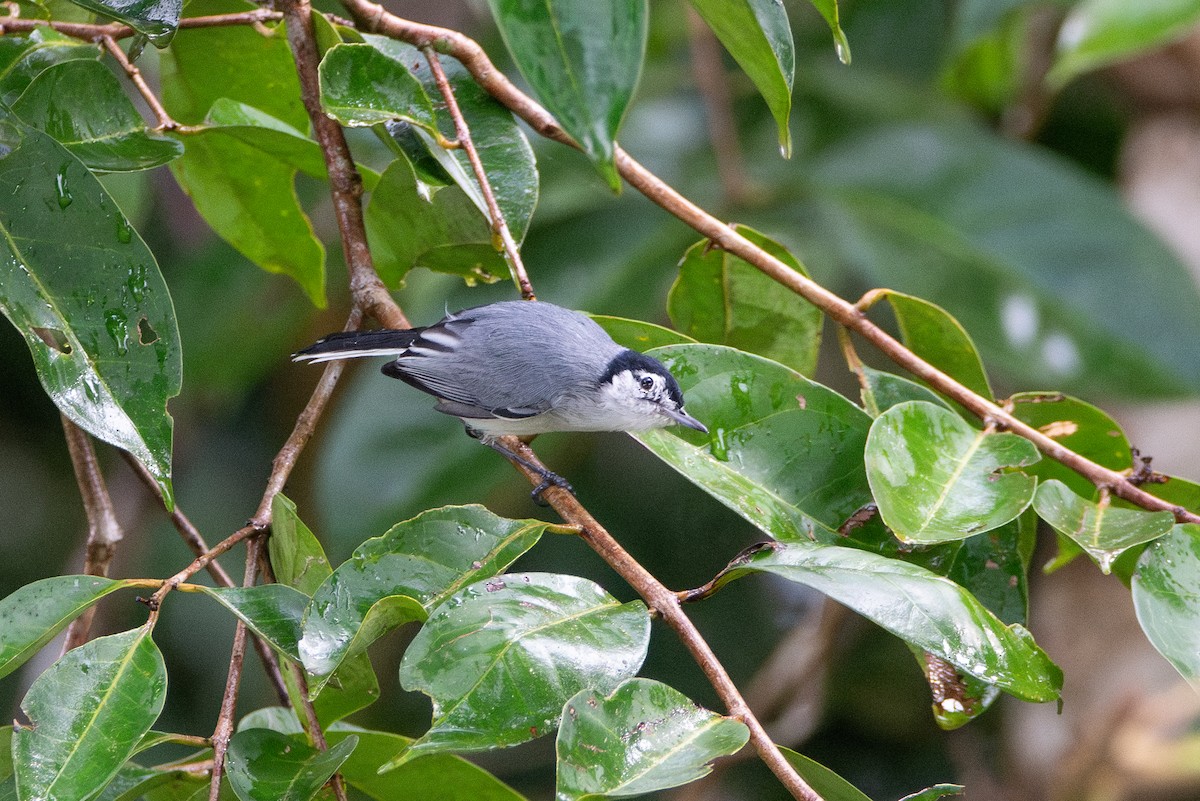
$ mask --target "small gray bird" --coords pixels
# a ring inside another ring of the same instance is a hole
[[[585,315],[544,302],[510,301],[477,307],[450,314],[431,326],[400,330],[376,330],[334,333],[293,355],[294,360],[318,363],[332,360],[378,356],[394,357],[381,368],[384,374],[399,379],[437,398],[436,410],[460,418],[473,437],[540,474],[544,481],[533,493],[535,501],[550,484],[571,489],[560,477],[529,462],[495,441],[501,435],[525,436],[558,431],[639,431],[679,424],[706,433],[707,427],[684,411],[680,386],[660,361],[617,344],[602,328]]]

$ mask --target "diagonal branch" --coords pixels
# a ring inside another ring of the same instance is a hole
[[[486,203],[494,237],[499,237],[517,288],[525,300],[537,300],[516,243],[500,208],[474,143],[468,126],[436,52],[432,47],[425,47],[423,51],[455,125],[457,141],[466,153]]]
[[[980,396],[924,360],[866,317],[862,310],[783,263],[680,194],[618,146],[614,148],[616,165],[623,179],[659,206],[711,240],[713,245],[734,254],[821,309],[835,321],[871,342],[895,363],[939,390],[982,419],[1027,438],[1049,457],[1074,470],[1100,488],[1109,488],[1114,494],[1147,510],[1172,512],[1179,522],[1200,523],[1200,515],[1151,495],[1129,480],[1126,474],[1103,467],[1068,448],[1004,410],[991,400]],[[482,87],[544,137],[574,147],[578,147],[544,108],[522,92],[493,65],[477,42],[456,31],[417,23],[395,16],[369,0],[343,0],[343,4],[365,28],[408,42],[418,47],[429,47],[459,59]]]

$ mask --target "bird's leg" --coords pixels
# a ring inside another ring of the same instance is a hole
[[[531,493],[531,497],[534,503],[540,506],[548,506],[547,502],[542,498],[542,493],[552,485],[564,489],[574,495],[574,489],[565,479],[542,466],[532,462],[500,443],[496,437],[479,432],[468,425],[465,429],[469,435],[477,439],[483,444],[496,451],[506,458],[523,466],[538,475],[542,480]]]

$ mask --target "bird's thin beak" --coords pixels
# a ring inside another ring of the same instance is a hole
[[[670,410],[665,408],[661,411],[668,417],[678,424],[701,432],[707,434],[708,430],[706,426],[698,420],[688,414],[681,409],[677,410]]]

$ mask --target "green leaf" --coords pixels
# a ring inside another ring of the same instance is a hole
[[[781,540],[838,540],[837,528],[872,499],[863,468],[863,450],[871,418],[846,398],[782,365],[732,349],[713,345],[681,345],[657,348],[651,353],[664,362],[680,382],[689,411],[709,427],[710,435],[677,429],[648,431],[633,435],[645,446],[701,488],[771,536]]]
[[[840,776],[825,766],[793,750],[780,746],[779,750],[788,762],[814,791],[825,801],[871,801],[868,797]]]
[[[1013,395],[1009,399],[1013,415],[1067,448],[1111,470],[1122,471],[1132,467],[1132,455],[1130,445],[1120,425],[1102,410],[1079,399],[1059,393],[1026,392]],[[1098,490],[1090,481],[1054,459],[1043,459],[1028,471],[1043,481],[1054,479],[1060,481],[1077,494],[1094,499]]]
[[[157,48],[164,48],[169,45],[178,27],[184,0],[70,0],[76,5],[106,17],[125,23],[139,33],[145,35]]]
[[[680,272],[668,296],[668,312],[675,328],[700,341],[722,344],[758,354],[782,363],[806,375],[812,375],[816,366],[823,320],[820,310],[743,260],[726,251],[710,247],[711,243],[705,240],[690,247],[680,264]],[[806,269],[783,246],[748,227],[737,225],[737,232],[802,274],[807,275]]]
[[[864,382],[861,391],[864,409],[875,418],[895,405],[908,401],[923,401],[939,405],[950,410],[948,402],[924,386],[903,377],[871,368],[864,365],[862,371]]]
[[[766,571],[817,590],[864,616],[919,649],[941,657],[963,673],[995,685],[1024,701],[1045,702],[1059,698],[1063,675],[1021,625],[1005,626],[972,595],[950,580],[912,564],[855,549],[809,543],[774,543],[735,562],[718,576],[717,587],[753,571]]]
[[[969,591],[1005,624],[1026,623],[1028,610],[1028,567],[1036,541],[1037,518],[1031,507],[1014,520],[988,532],[969,537],[962,541],[944,575]]]
[[[149,798],[148,794],[155,791],[161,794],[168,794],[173,798],[188,798],[202,787],[207,788],[209,783],[207,778],[187,770],[163,768],[145,768],[131,762],[127,762],[99,796],[96,796],[96,801],[142,801]]]
[[[1043,150],[1005,140],[967,124],[890,124],[846,140],[819,153],[806,169],[805,178],[819,195],[825,229],[836,231],[845,262],[865,271],[870,284],[891,286],[947,308],[977,339],[989,364],[1001,366],[1010,383],[1065,387],[1076,393],[1089,391],[1147,396],[1193,391],[1200,383],[1200,318],[1193,313],[1200,300],[1192,278],[1163,244],[1132,219],[1114,188]],[[972,291],[962,292],[962,275],[971,275]],[[1081,290],[1102,286],[1103,292]]]
[[[116,775],[160,713],[165,699],[167,676],[161,653],[152,641],[148,626],[93,640],[69,652],[34,681],[21,706],[31,725],[14,733],[13,752],[19,797],[23,799],[85,799],[93,797]]]
[[[432,104],[423,87],[404,64],[370,44],[351,43],[334,45],[321,61],[319,72],[322,106],[326,113],[348,126],[367,126],[395,119],[404,119],[433,131],[437,131]]]
[[[255,728],[240,731],[230,740],[226,768],[229,782],[240,801],[310,801],[331,777],[354,749],[358,741],[353,735],[322,752],[309,745],[300,737],[286,735],[267,729]]]
[[[1132,597],[1139,622],[1149,641],[1182,675],[1196,686],[1200,686],[1200,526],[1185,524],[1174,526],[1169,534],[1154,542],[1141,554],[1132,581]]]
[[[1137,3],[1128,3],[1121,0],[1082,0],[1071,8],[1059,29],[1055,61],[1047,76],[1047,81],[1057,88],[1084,73],[1134,56],[1186,36],[1200,19],[1200,5],[1193,0],[1142,0]]]
[[[23,664],[82,612],[107,595],[126,586],[130,582],[83,575],[63,575],[40,580],[20,588],[0,601],[0,677],[7,675]]]
[[[966,787],[962,785],[942,783],[903,797],[900,801],[935,801],[950,796],[964,796]]]
[[[695,344],[695,339],[665,327],[642,321],[603,315],[590,315],[619,345],[641,352],[661,346],[688,343]]]
[[[567,701],[556,743],[558,801],[634,796],[687,784],[710,773],[712,759],[735,753],[747,743],[750,730],[740,721],[705,710],[671,687],[653,680],[632,678],[607,694],[586,688]]]
[[[780,147],[785,158],[790,157],[791,150],[790,117],[795,60],[792,33],[785,6],[772,0],[690,0],[693,6],[758,89],[776,121]],[[823,4],[831,6],[835,15],[831,27],[840,34],[836,21],[836,4],[834,0],[824,0]],[[843,61],[848,60],[849,54],[847,49]],[[843,52],[839,43],[839,56]]]
[[[423,754],[452,750],[480,750],[515,745],[548,733],[556,726],[567,698],[587,687],[606,693],[637,672],[645,657],[649,636],[649,614],[640,601],[621,604],[592,581],[566,575],[532,573],[500,575],[465,587],[436,608],[408,648],[400,665],[400,684],[406,690],[423,692],[433,699],[433,721],[430,730],[384,767],[387,771]]]
[[[1017,517],[1032,502],[1037,482],[1035,478],[1010,469],[1035,463],[1041,456],[1031,442],[1012,433],[993,433],[974,429],[957,414],[930,403],[913,400],[893,407],[876,419],[866,443],[865,461],[867,477],[884,521],[902,541],[924,544],[953,541],[994,529]]]
[[[304,635],[298,647],[306,670],[318,677],[327,677],[346,659],[360,653],[382,634],[406,622],[425,620],[430,610],[467,584],[502,572],[538,541],[547,524],[536,520],[510,520],[496,516],[480,505],[429,510],[360,545],[349,560],[336,569],[315,592],[304,621]]]
[[[297,130],[257,109],[222,100],[212,107],[205,126],[184,134],[185,155],[171,164],[172,172],[199,212],[216,233],[263,270],[292,276],[318,308],[325,305],[325,252],[297,196],[294,184],[298,168],[324,178],[324,165],[317,145]]]
[[[295,503],[280,492],[272,498],[271,536],[268,540],[268,551],[273,572],[278,582],[294,588],[311,597],[322,583],[332,572],[332,568],[319,541],[299,517]]]
[[[332,573],[332,569],[319,542],[299,517],[294,503],[279,492],[272,500],[272,529],[268,545],[272,566],[277,580],[311,596]],[[299,707],[305,694],[316,689],[312,700],[317,717],[323,728],[338,720],[375,702],[380,696],[378,681],[367,653],[361,653],[343,661],[323,686],[303,687],[290,670],[284,672],[284,680],[295,707]]]
[[[98,62],[87,60],[72,60],[55,65],[40,73],[12,106],[13,111],[28,124],[48,134],[66,147],[91,170],[105,172],[144,170],[162,165],[178,157],[184,149],[177,141],[150,132],[111,70]]]
[[[6,253],[0,272],[0,309],[19,330],[31,350],[41,385],[62,412],[83,429],[105,442],[128,451],[150,471],[163,491],[168,507],[173,506],[170,479],[172,425],[166,402],[180,392],[182,370],[178,332],[171,298],[153,255],[98,180],[77,158],[53,139],[0,110],[0,229]]]
[[[302,634],[302,619],[309,602],[309,596],[289,586],[275,583],[248,587],[201,587],[201,591],[213,598],[231,611],[253,631],[289,659],[296,662],[300,662],[299,645]]]
[[[1169,511],[1152,512],[1114,507],[1106,503],[1094,503],[1074,493],[1062,482],[1053,479],[1040,483],[1033,505],[1040,517],[1061,533],[1069,537],[1078,544],[1095,560],[1105,574],[1109,573],[1114,560],[1129,547],[1154,540],[1167,534],[1175,524],[1174,517]]]
[[[882,295],[886,298],[895,315],[903,343],[920,357],[982,397],[991,399],[993,394],[981,360],[973,342],[962,325],[943,309],[923,299],[892,291],[885,291]]]
[[[614,191],[620,189],[620,178],[614,163],[615,136],[633,95],[641,73],[648,32],[647,0],[488,0],[506,47],[519,69],[548,110],[579,145]]]
[[[393,161],[383,174],[365,212],[368,235],[380,276],[388,286],[398,286],[411,267],[423,266],[436,271],[460,275],[469,281],[493,282],[508,274],[507,264],[492,243],[490,228],[468,196],[456,186],[434,187],[418,183],[410,163],[401,158]]]
[[[168,49],[161,53],[163,102],[175,120],[189,124],[200,124],[216,101],[221,98],[250,106],[300,131],[308,131],[310,123],[302,102],[297,74],[283,26],[273,27],[240,25],[236,26],[186,28],[181,30]],[[191,0],[188,4],[188,17],[242,12],[258,8],[255,4],[241,0]]]
[[[528,228],[538,197],[538,175],[533,151],[510,111],[479,86],[458,60],[441,55],[440,62],[473,141],[499,207],[515,240],[521,243]],[[433,158],[449,179],[469,196],[481,215],[490,222],[487,204],[464,149],[446,149],[423,129],[414,127],[410,129],[412,147],[402,147],[403,153],[416,168],[419,158]],[[366,41],[401,64],[409,65],[429,98],[439,98],[433,105],[446,137],[455,139],[457,134],[423,54],[411,45],[382,36],[366,35]],[[387,127],[389,139],[396,142],[398,126],[390,123]]]
[[[0,100],[11,105],[25,90],[35,77],[50,66],[72,60],[98,60],[102,52],[98,45],[61,34],[48,27],[39,27],[25,36],[0,36]]]
[[[840,25],[840,20],[838,0],[809,0],[827,22],[834,39],[835,48],[839,59],[842,63],[847,65],[851,63],[851,54],[848,41]]]
[[[523,801],[523,797],[486,771],[459,757],[447,754],[433,754],[408,763],[381,775],[378,771],[397,754],[413,742],[411,738],[339,724],[334,730],[327,732],[327,739],[332,745],[349,736],[356,736],[360,743],[339,771],[348,785],[377,801],[395,801],[399,799],[437,799],[441,801]]]

